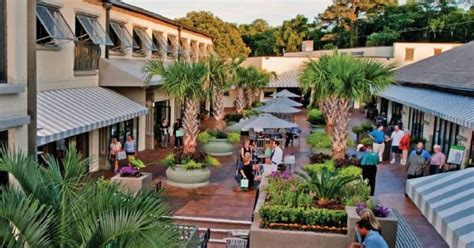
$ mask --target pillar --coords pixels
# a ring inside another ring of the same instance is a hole
[[[143,116],[138,117],[138,137],[139,135],[138,144],[138,151],[142,151],[145,150],[146,146],[146,115],[141,115]]]
[[[107,169],[106,161],[101,161],[99,154],[99,129],[96,129],[89,132],[89,156],[90,162],[89,171],[92,172],[97,171],[100,169]]]

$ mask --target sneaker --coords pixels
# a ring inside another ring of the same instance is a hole
[[[395,162],[395,159],[392,159],[390,163],[393,164],[395,164],[396,160]]]

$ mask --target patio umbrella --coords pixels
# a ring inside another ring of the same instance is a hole
[[[269,104],[273,102],[279,102],[291,107],[299,107],[304,106],[301,103],[297,102],[286,97],[279,97],[281,98],[268,99],[264,99],[263,102],[267,104]]]
[[[256,111],[264,113],[271,113],[288,114],[292,114],[300,112],[302,110],[289,106],[280,100],[279,102],[277,97],[276,101],[269,102],[262,106],[254,108]]]
[[[259,116],[251,116],[250,118],[246,120],[242,120],[238,123],[235,124],[231,126],[226,127],[226,130],[230,132],[238,132],[242,131],[244,125],[250,121],[258,117]]]
[[[255,118],[250,119],[246,121],[245,121],[241,124],[242,128],[247,129],[269,129],[286,128],[290,128],[297,127],[297,124],[281,119],[278,118],[270,114],[261,114]]]
[[[300,95],[298,95],[289,91],[285,89],[276,93],[272,94],[273,97],[277,97],[277,98],[281,97],[285,97],[289,98],[294,97],[300,97]]]

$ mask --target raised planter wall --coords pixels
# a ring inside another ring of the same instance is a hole
[[[233,154],[234,150],[234,146],[230,143],[229,143],[227,139],[210,139],[208,143],[202,146],[204,151],[209,154],[213,156],[228,156]]]
[[[151,186],[152,178],[152,174],[150,173],[142,173],[142,176],[138,177],[122,177],[118,174],[111,178],[112,183],[114,183],[118,184],[120,189],[127,192],[136,193],[142,189],[146,188],[148,189],[152,189],[152,184]]]

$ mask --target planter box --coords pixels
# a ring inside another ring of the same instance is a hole
[[[395,215],[391,211],[390,215],[385,218],[377,218],[381,226],[382,235],[389,247],[394,248],[396,244],[396,240],[398,228],[398,220]],[[346,207],[346,211],[348,215],[348,227],[354,227],[356,223],[360,218],[357,213],[355,207]],[[353,228],[348,229],[350,235],[354,236],[355,232]]]
[[[209,154],[213,156],[228,156],[233,154],[234,152],[234,147],[233,145],[229,143],[227,139],[210,139],[208,143],[202,146],[204,151]]]
[[[200,169],[186,170],[179,165],[177,165],[173,168],[169,168],[166,170],[167,182],[169,185],[177,187],[189,189],[192,188],[196,188],[206,186],[209,184],[209,180],[211,175],[211,172],[209,168]]]
[[[142,173],[142,176],[138,177],[122,177],[118,174],[111,178],[112,183],[116,183],[116,184],[120,185],[120,189],[128,192],[135,193],[136,193],[142,189],[146,188],[148,189],[152,189],[152,177],[151,173]]]
[[[346,234],[341,234],[323,233],[299,231],[285,230],[263,229],[259,227],[261,220],[259,214],[259,210],[265,202],[267,196],[267,192],[261,190],[255,207],[254,215],[254,219],[251,226],[250,233],[250,247],[268,248],[291,247],[305,248],[322,247],[347,247],[354,241],[355,233],[354,228],[356,222],[360,219],[355,210],[355,207],[346,207],[346,211],[348,215],[347,225],[348,233]],[[397,232],[398,220],[392,213],[386,218],[378,218],[379,222],[381,223],[383,236],[390,247],[395,247],[395,243]],[[268,183],[268,178],[264,177],[261,182],[262,188],[264,188]]]

